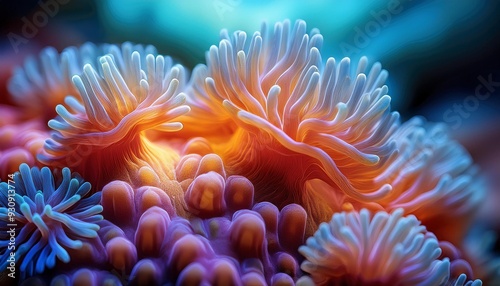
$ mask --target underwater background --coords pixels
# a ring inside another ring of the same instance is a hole
[[[0,44],[0,157],[1,285],[99,285],[103,283],[151,285],[481,285],[500,284],[500,98],[500,3],[493,1],[269,1],[217,0],[199,1],[76,0],[2,1],[0,5],[2,38]],[[17,251],[14,270],[8,268],[13,238]],[[8,233],[11,212],[17,220],[14,232]],[[13,212],[9,211],[11,200],[16,202]]]

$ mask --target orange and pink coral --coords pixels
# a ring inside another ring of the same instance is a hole
[[[401,124],[398,113],[391,110],[389,91],[385,84],[388,74],[378,62],[370,66],[364,56],[355,65],[348,59],[323,58],[320,50],[324,39],[316,29],[308,33],[305,21],[284,21],[270,29],[265,25],[248,39],[246,32],[222,33],[219,45],[209,48],[206,65],[197,65],[190,78],[186,69],[152,47],[132,44],[71,47],[59,53],[50,47],[42,52],[39,63],[33,58],[15,72],[8,86],[16,106],[0,106],[6,115],[0,125],[4,140],[0,146],[1,176],[17,170],[15,184],[23,184],[14,200],[25,203],[12,208],[8,181],[2,183],[0,223],[6,229],[11,209],[25,228],[18,234],[37,233],[27,242],[34,250],[21,249],[19,256],[36,257],[36,262],[22,262],[23,283],[136,285],[174,284],[179,285],[481,285],[480,277],[494,282],[500,275],[494,273],[495,258],[481,259],[471,254],[464,240],[485,192],[479,174],[466,150],[447,135],[446,127],[417,118]],[[2,237],[0,256],[8,257],[8,237]],[[36,118],[46,111],[50,118]]]

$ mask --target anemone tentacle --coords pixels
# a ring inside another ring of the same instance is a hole
[[[41,169],[34,167],[30,169],[27,164],[21,164],[12,181],[0,183],[0,226],[2,230],[0,245],[0,253],[3,261],[1,266],[5,269],[8,264],[8,258],[13,250],[21,273],[24,277],[43,272],[55,266],[57,259],[67,264],[71,258],[68,252],[71,249],[78,249],[82,247],[84,242],[97,238],[98,224],[103,218],[100,214],[102,208],[100,204],[100,192],[90,195],[91,186],[77,174],[72,174],[68,168],[62,169],[61,178],[55,179],[49,168],[45,167]],[[11,231],[14,231],[15,239],[15,245],[10,244]]]
[[[372,201],[386,197],[391,190],[390,184],[376,182],[377,170],[393,161],[397,151],[391,136],[399,125],[399,114],[390,110],[390,98],[387,94],[388,90],[384,83],[388,74],[378,62],[369,69],[366,57],[361,59],[354,72],[348,57],[338,62],[331,57],[324,64],[319,51],[323,39],[316,29],[307,34],[305,22],[299,20],[292,28],[289,21],[277,24],[271,32],[264,26],[247,41],[247,34],[239,30],[231,36],[224,31],[219,46],[212,46],[207,54],[207,66],[198,66],[194,73],[193,87],[187,91],[188,101],[193,107],[193,113],[186,116],[186,121],[212,117],[219,123],[213,128],[200,122],[196,128],[205,128],[207,132],[219,132],[224,139],[214,139],[212,149],[221,156],[230,174],[240,174],[249,178],[255,186],[257,201],[271,201],[281,206],[292,202],[303,203],[304,187],[308,180],[319,179],[328,183],[335,192],[345,193],[348,197],[360,201]]]
[[[47,140],[44,147],[44,153],[39,156],[40,161],[48,165],[59,167],[68,166],[93,180],[93,184],[98,188],[115,179],[125,180],[131,183],[140,182],[141,171],[146,168],[154,173],[159,179],[161,184],[174,178],[173,165],[178,158],[177,152],[170,148],[152,143],[147,137],[145,131],[150,130],[158,130],[166,132],[173,132],[182,129],[182,124],[174,120],[191,109],[185,104],[185,95],[180,92],[185,80],[185,71],[182,66],[173,64],[169,57],[142,54],[131,49],[122,53],[114,53],[100,57],[97,67],[90,64],[85,64],[82,75],[73,76],[73,82],[79,94],[79,100],[67,96],[65,105],[57,105],[56,110],[60,116],[49,121],[49,126],[54,130],[51,139]]]
[[[361,285],[368,285],[380,283],[384,285],[441,285],[449,279],[450,264],[447,258],[442,260],[438,259],[442,251],[435,236],[431,233],[412,215],[403,217],[404,209],[399,209],[390,214],[382,211],[372,215],[367,209],[363,209],[359,212],[344,212],[334,214],[329,223],[322,223],[316,233],[306,240],[306,244],[298,249],[306,258],[301,267],[304,271],[310,273],[313,280],[319,285]]]
[[[72,46],[64,49],[60,54],[55,48],[51,47],[44,48],[40,53],[37,59],[32,56],[27,58],[22,67],[16,67],[8,84],[8,88],[14,102],[23,108],[26,117],[30,117],[39,116],[43,114],[47,121],[56,115],[55,108],[58,104],[62,104],[68,95],[73,97],[77,95],[77,91],[72,82],[72,76],[82,73],[84,65],[89,64],[98,69],[99,57],[110,53],[117,60],[126,55],[130,55],[132,51],[138,51],[142,53],[158,54],[156,50],[153,46],[136,45],[129,42],[124,42],[120,47],[115,45],[107,44],[96,45],[92,43],[88,42],[79,47]],[[122,70],[125,63],[122,61],[118,63]]]
[[[399,130],[393,135],[400,154],[386,169],[381,169],[376,181],[391,183],[393,190],[390,195],[382,199],[374,201],[388,211],[403,208],[406,214],[413,214],[434,233],[442,240],[450,241],[456,244],[460,244],[477,210],[485,195],[485,187],[484,182],[478,174],[478,168],[473,163],[472,159],[465,149],[457,142],[450,138],[448,130],[444,124],[430,124],[420,117],[415,117],[403,124]],[[455,224],[458,219],[461,224]]]

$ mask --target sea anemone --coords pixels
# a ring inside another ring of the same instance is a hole
[[[317,195],[304,192],[304,184],[310,179],[319,179],[328,183],[336,191],[360,201],[369,201],[382,198],[391,190],[388,184],[374,182],[378,169],[386,165],[396,150],[390,139],[398,124],[398,114],[389,110],[390,100],[384,82],[388,73],[377,63],[367,70],[368,63],[366,58],[361,59],[353,76],[349,58],[344,58],[338,63],[331,57],[323,65],[319,50],[323,37],[315,31],[307,35],[305,22],[299,20],[291,30],[289,21],[276,24],[273,32],[269,33],[264,24],[260,33],[256,32],[248,43],[244,32],[238,31],[231,37],[224,32],[218,47],[212,45],[207,57],[207,66],[198,67],[194,72],[193,91],[189,100],[194,112],[190,116],[203,118],[211,116],[210,125],[224,125],[231,137],[213,138],[212,145],[214,152],[221,156],[229,174],[240,174],[250,179],[255,186],[256,201],[271,201],[281,207],[290,203],[302,203]],[[320,218],[331,217],[334,210],[328,210]],[[199,128],[213,129],[200,121]]]
[[[449,280],[450,264],[447,259],[437,260],[441,253],[437,239],[432,233],[426,231],[425,226],[421,225],[415,216],[411,215],[403,217],[404,209],[398,209],[391,213],[379,212],[372,217],[368,210],[364,209],[359,212],[344,212],[334,214],[330,222],[321,224],[314,236],[307,239],[306,245],[300,247],[299,252],[303,254],[306,259],[301,266],[302,270],[309,273],[317,285],[441,285]]]
[[[20,112],[1,106],[0,141],[0,176],[8,176],[9,181],[0,183],[0,266],[9,269],[13,258],[24,284],[40,284],[51,278],[54,285],[201,285],[420,285],[479,286],[482,280],[498,285],[498,258],[479,246],[462,242],[484,194],[477,170],[467,152],[447,135],[443,125],[426,123],[419,117],[401,125],[398,113],[391,111],[386,81],[388,74],[377,62],[370,67],[365,56],[353,65],[349,58],[323,60],[320,50],[323,39],[317,30],[307,31],[305,22],[299,20],[293,25],[287,20],[269,29],[265,26],[247,39],[246,32],[221,33],[221,41],[207,52],[207,63],[196,67],[189,83],[186,70],[166,56],[158,55],[154,47],[126,43],[121,46],[85,44],[58,52],[50,47],[15,70],[9,84],[10,100]],[[49,120],[50,137],[38,117]]]
[[[435,124],[427,123],[422,117],[415,117],[402,125],[394,135],[400,153],[387,169],[382,170],[376,181],[390,183],[393,189],[390,195],[374,202],[380,205],[389,212],[402,207],[406,214],[414,214],[431,231],[441,240],[445,240],[457,244],[461,243],[478,207],[484,198],[485,188],[478,174],[477,167],[473,165],[472,159],[465,149],[457,142],[451,139],[444,124]]]
[[[30,169],[27,164],[21,164],[18,173],[14,174],[12,179],[7,182],[0,183],[0,199],[1,203],[0,214],[1,232],[0,251],[2,259],[2,270],[11,264],[8,259],[14,254],[14,258],[22,274],[30,276],[36,273],[41,273],[47,268],[54,268],[57,259],[65,263],[71,261],[67,250],[81,248],[84,242],[95,238],[99,229],[98,222],[104,218],[99,213],[103,210],[99,204],[100,192],[89,196],[91,187],[89,183],[84,181],[76,174],[72,174],[68,168],[62,169],[60,177],[54,178],[49,168],[45,167],[41,169],[34,167]],[[14,243],[10,242],[14,236]]]
[[[77,90],[72,82],[72,76],[82,73],[85,64],[90,64],[97,68],[99,61],[99,57],[108,54],[112,54],[117,60],[124,55],[130,55],[132,51],[138,51],[147,53],[156,54],[156,49],[152,46],[134,45],[128,42],[119,47],[115,45],[105,44],[97,46],[92,43],[86,43],[79,47],[69,47],[65,49],[60,53],[53,47],[46,47],[40,53],[38,59],[33,56],[29,56],[25,61],[23,67],[16,67],[8,84],[8,89],[14,102],[18,105],[22,107],[27,117],[38,117],[43,113],[45,121],[51,119],[56,115],[55,108],[58,104],[62,104],[67,95],[76,96]]]
[[[49,126],[55,131],[44,147],[45,153],[39,156],[40,161],[48,165],[58,167],[68,166],[73,168],[84,176],[90,178],[95,188],[99,189],[108,182],[118,179],[132,183],[141,181],[141,170],[147,170],[145,176],[150,177],[156,175],[160,183],[173,179],[173,164],[178,158],[177,152],[166,147],[153,144],[145,135],[145,131],[150,129],[172,132],[182,129],[182,123],[172,121],[177,117],[189,111],[189,107],[183,104],[186,97],[178,91],[184,82],[185,74],[184,68],[178,64],[173,67],[171,58],[149,54],[143,54],[129,49],[127,53],[105,55],[99,59],[98,68],[86,63],[82,75],[73,76],[73,82],[80,96],[79,100],[68,96],[65,101],[66,105],[57,105],[56,110],[60,116],[49,121]]]

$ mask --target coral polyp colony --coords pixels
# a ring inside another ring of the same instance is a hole
[[[11,142],[0,144],[0,173],[5,180],[0,185],[0,209],[2,281],[42,285],[439,285],[478,285],[498,282],[500,274],[495,273],[498,260],[492,255],[479,258],[468,247],[465,239],[485,191],[478,172],[466,150],[448,136],[444,125],[427,123],[418,117],[402,123],[397,112],[391,111],[389,91],[385,84],[388,74],[377,62],[370,66],[366,57],[353,64],[349,58],[339,60],[321,55],[322,36],[316,29],[308,33],[304,21],[284,22],[269,29],[266,25],[247,39],[246,32],[221,33],[221,42],[208,50],[206,65],[198,65],[190,76],[184,67],[159,54],[154,47],[130,44],[71,47],[59,53],[51,47],[41,52],[39,60],[32,58],[14,72],[8,88],[16,106],[1,106],[7,116],[0,123],[0,133]]]
[[[316,33],[306,34],[305,22],[298,22],[293,28],[286,22],[277,24],[273,32],[268,35],[265,26],[260,33],[255,33],[248,44],[245,32],[236,32],[232,38],[224,34],[219,46],[212,46],[209,52],[205,69],[200,68],[195,71],[207,75],[203,86],[197,89],[206,94],[193,98],[194,105],[205,112],[224,118],[236,127],[226,144],[218,144],[213,147],[222,157],[230,172],[242,174],[250,178],[262,192],[258,193],[256,199],[284,203],[303,201],[305,181],[318,178],[328,183],[336,190],[363,201],[385,196],[390,189],[390,185],[377,185],[372,179],[373,175],[363,174],[386,161],[395,150],[395,146],[391,142],[391,136],[398,124],[398,114],[389,112],[390,97],[386,95],[387,87],[383,86],[387,73],[376,63],[366,76],[367,61],[364,57],[359,64],[353,81],[349,58],[345,58],[338,65],[332,57],[323,64],[319,50],[323,37]],[[301,165],[303,168],[289,169],[288,165]],[[280,159],[267,161],[270,156],[277,157],[281,155]],[[278,191],[287,187],[288,192]]]

